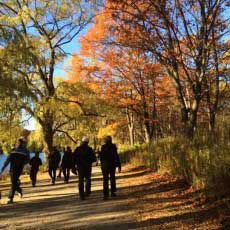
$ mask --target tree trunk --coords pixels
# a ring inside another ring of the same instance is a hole
[[[146,142],[149,143],[150,143],[151,139],[152,139],[151,130],[150,126],[149,121],[145,121],[144,124],[145,138]]]
[[[210,110],[209,113],[209,130],[210,132],[214,132],[215,126],[215,121],[216,115],[214,111]]]
[[[197,111],[192,110],[190,113],[190,116],[189,121],[187,127],[186,134],[188,138],[193,138],[195,129],[196,129],[197,123]]]
[[[144,124],[145,138],[147,143],[148,141],[148,143],[152,140],[154,132],[154,127],[151,126],[150,121],[150,115],[148,111],[147,103],[144,100],[143,105],[143,114]]]
[[[46,160],[48,156],[53,150],[53,138],[54,134],[53,133],[52,124],[48,123],[46,123],[46,125],[42,127],[43,132],[44,148],[43,150],[44,152]]]
[[[130,124],[129,126],[128,124],[129,133],[129,137],[131,147],[132,146],[134,146],[134,126]]]
[[[183,107],[182,109],[181,107],[181,115],[182,129],[182,133],[184,133],[187,137],[188,133],[187,135],[188,130],[189,114],[189,110],[187,108]]]
[[[193,104],[192,102],[192,107],[190,111],[188,124],[187,128],[187,132],[186,133],[188,138],[193,138],[195,130],[197,126],[197,116],[199,105],[200,100],[198,99],[194,99]]]
[[[134,135],[134,116],[133,112],[130,112],[127,107],[126,111],[126,115],[128,123],[129,135],[129,141],[131,146],[133,146],[135,141],[134,138],[135,140]]]

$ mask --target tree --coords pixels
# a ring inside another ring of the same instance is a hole
[[[103,11],[97,16],[93,26],[88,31],[85,36],[81,39],[81,56],[75,55],[71,61],[71,71],[70,78],[72,81],[77,79],[85,83],[95,91],[95,93],[105,100],[108,104],[112,104],[122,111],[125,115],[129,131],[130,143],[132,146],[134,143],[134,116],[137,116],[142,122],[145,132],[145,138],[148,142],[155,136],[160,133],[160,121],[159,112],[170,103],[169,99],[175,93],[172,89],[170,81],[162,69],[161,65],[155,60],[151,54],[140,49],[127,47],[116,45],[116,41],[123,39],[123,43],[127,39],[120,33],[118,38],[110,29],[113,25],[111,13]],[[113,37],[114,43],[104,42]]]
[[[1,92],[0,103],[0,146],[2,149],[4,153],[8,153],[17,141],[17,140],[21,135],[23,130],[22,123],[20,120],[21,116],[20,111],[16,110],[15,109],[15,101],[11,101],[9,98],[3,97],[2,93]]]
[[[216,0],[202,1],[198,0],[192,1],[187,0],[155,1],[135,1],[111,1],[105,6],[111,11],[113,11],[113,16],[116,23],[112,29],[118,33],[125,33],[129,44],[125,43],[121,40],[120,44],[125,46],[136,47],[151,52],[166,70],[169,76],[173,79],[181,109],[181,118],[184,125],[184,130],[187,136],[192,136],[197,126],[197,115],[201,101],[203,100],[210,88],[207,87],[207,82],[211,82],[209,78],[209,70],[211,65],[214,69],[220,64],[219,60],[215,54],[219,46],[225,49],[222,52],[229,50],[229,46],[216,45],[223,44],[224,37],[229,33],[229,18],[225,14],[228,1],[224,0]],[[216,74],[216,80],[214,84],[219,84],[220,75]],[[212,109],[216,110],[217,106],[213,106]],[[217,105],[219,100],[216,100]]]
[[[1,82],[8,82],[5,86],[5,91],[10,91],[16,100],[20,102],[20,108],[24,110],[36,119],[42,128],[45,150],[46,153],[51,152],[53,147],[53,138],[58,126],[59,128],[67,122],[57,124],[55,114],[55,110],[51,108],[54,103],[54,97],[57,97],[54,75],[54,70],[57,64],[60,63],[67,54],[64,50],[66,44],[70,43],[91,21],[95,13],[97,1],[91,1],[69,0],[65,1],[55,0],[51,1],[45,0],[29,0],[31,1],[19,0],[16,1],[8,0],[0,2],[0,28],[1,32],[7,35],[1,41],[2,50],[0,57],[2,64]]]

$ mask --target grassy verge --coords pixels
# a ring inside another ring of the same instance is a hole
[[[131,163],[137,165],[144,165],[151,168],[155,171],[161,172],[166,170],[177,176],[184,178],[188,184],[198,189],[202,189],[209,193],[215,194],[218,198],[228,196],[230,193],[229,180],[230,182],[230,144],[223,138],[215,136],[209,136],[199,134],[191,141],[181,136],[179,137],[169,137],[154,141],[149,145],[121,148],[120,155],[123,162]]]

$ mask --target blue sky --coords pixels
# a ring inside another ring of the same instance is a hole
[[[68,55],[63,61],[63,62],[58,64],[55,69],[54,74],[55,77],[59,77],[66,78],[66,74],[67,66],[68,61],[71,56],[72,55]],[[66,52],[72,54],[79,53],[80,45],[78,41],[79,37],[78,35],[73,41],[67,44],[63,47]],[[35,129],[35,122],[33,118],[32,118],[27,122],[26,122],[24,126],[26,129],[33,130]],[[226,8],[224,15],[225,18],[229,18],[230,12],[230,8]],[[89,25],[82,31],[81,35],[85,34],[87,31],[90,25]],[[28,119],[25,114],[23,116],[24,120]]]
[[[68,55],[61,63],[57,64],[55,68],[54,75],[55,77],[59,77],[66,78],[66,73],[68,61],[71,56],[72,55]],[[80,45],[78,41],[79,37],[78,37],[73,40],[73,41],[68,44],[67,44],[63,47],[66,52],[72,54],[79,53]],[[29,119],[29,120],[24,123],[24,128],[30,130],[34,130],[36,125],[35,124],[35,120],[32,118]],[[23,120],[27,120],[30,116],[28,116],[25,114],[23,114]]]
[[[55,77],[61,77],[66,78],[66,69],[67,71],[66,66],[67,68],[68,61],[72,54],[79,53],[80,45],[78,41],[78,38],[75,39],[71,42],[68,44],[67,44],[63,47],[66,52],[70,54],[71,55],[69,55],[64,59],[62,63],[58,64],[55,69],[54,74]]]

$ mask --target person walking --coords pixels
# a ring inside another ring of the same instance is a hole
[[[31,169],[30,170],[30,177],[32,184],[33,187],[37,186],[36,185],[37,178],[37,174],[39,170],[39,168],[42,164],[42,162],[40,158],[39,157],[39,152],[35,152],[35,156],[30,160]]]
[[[28,163],[30,158],[28,149],[26,147],[26,143],[21,137],[18,141],[18,146],[12,150],[8,157],[7,158],[1,170],[1,174],[3,172],[6,167],[10,164],[10,173],[11,183],[11,187],[8,198],[9,198],[8,203],[9,204],[13,203],[13,201],[16,190],[21,198],[22,198],[23,192],[22,194],[22,189],[20,186],[20,177],[23,171],[24,166]]]
[[[70,171],[73,167],[73,154],[71,149],[70,146],[67,146],[66,151],[65,149],[64,154],[62,158],[61,167],[63,172],[64,178],[64,182],[67,183],[69,182],[70,172]]]
[[[59,171],[57,178],[61,179],[62,176],[60,175],[63,173],[63,169],[62,168],[60,164]],[[64,153],[66,151],[65,148],[65,146],[62,151]]]
[[[77,165],[78,170],[79,184],[78,183],[80,199],[83,200],[85,199],[85,196],[89,196],[91,193],[91,181],[92,167],[92,163],[96,161],[95,153],[94,152],[92,148],[88,145],[89,143],[89,139],[88,137],[84,137],[80,146],[77,147],[74,152],[73,159],[74,164]]]
[[[56,172],[59,166],[60,161],[61,159],[61,155],[57,148],[55,146],[53,150],[49,155],[48,158],[48,172],[51,179],[51,184],[53,184],[54,186],[56,179]]]
[[[116,179],[115,177],[116,167],[118,167],[120,173],[121,171],[121,164],[119,156],[117,152],[117,148],[115,144],[112,143],[112,137],[108,135],[105,139],[105,143],[101,148],[100,156],[101,168],[103,176],[103,190],[104,200],[107,200],[109,196],[109,181],[110,179],[110,183],[111,189],[110,187],[112,197],[116,196]]]

